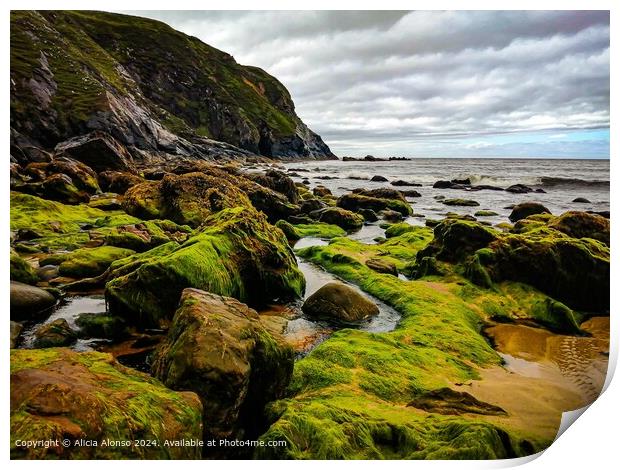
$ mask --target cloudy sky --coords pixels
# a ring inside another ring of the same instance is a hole
[[[184,32],[233,55],[239,63],[259,66],[282,81],[293,96],[299,116],[340,155],[458,156],[609,157],[609,16],[607,12],[435,11],[401,12],[397,11],[341,12],[317,11],[137,11],[127,13],[159,19]]]

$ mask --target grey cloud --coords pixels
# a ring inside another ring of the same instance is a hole
[[[285,84],[294,98],[299,115],[339,153],[367,145],[381,149],[406,149],[403,142],[430,147],[441,144],[439,138],[526,132],[558,129],[565,131],[609,127],[609,13],[602,11],[366,11],[359,12],[301,11],[143,11],[130,13],[159,19],[184,32],[232,54],[238,62],[262,67]],[[421,145],[421,139],[430,137],[436,140]]]

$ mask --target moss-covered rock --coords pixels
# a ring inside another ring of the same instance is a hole
[[[350,324],[370,319],[373,316],[378,314],[379,310],[376,304],[353,288],[340,282],[331,282],[324,285],[309,297],[307,298],[302,307],[303,312],[308,316],[333,321],[339,323]]]
[[[271,335],[262,325],[259,315],[252,309],[232,298],[222,297],[195,289],[185,289],[167,336],[154,354],[153,373],[167,386],[176,390],[190,390],[197,393],[202,401],[205,438],[234,438],[242,436],[250,438],[263,430],[263,409],[266,403],[282,396],[291,376],[293,367],[293,350],[281,340]]]
[[[473,207],[481,205],[477,202],[478,201],[468,199],[456,198],[452,199],[444,199],[440,202],[444,204],[444,205],[451,206],[466,206]]]
[[[551,220],[548,224],[549,227],[559,231],[573,238],[591,238],[603,242],[605,245],[610,246],[610,223],[609,219],[599,215],[576,211],[569,211]]]
[[[514,206],[510,215],[509,216],[510,221],[514,223],[529,216],[536,214],[549,214],[551,213],[546,207],[539,203],[533,202],[524,202]]]
[[[462,260],[479,249],[485,247],[491,242],[497,238],[497,231],[474,222],[455,219],[446,219],[434,228],[434,239],[428,246],[418,254],[418,259],[430,256],[435,257],[440,260],[451,261],[455,261]]]
[[[506,234],[488,245],[489,251],[484,253],[483,257],[478,256],[481,265],[493,281],[508,280],[523,282],[535,287],[541,291],[575,309],[603,313],[609,311],[610,274],[610,255],[609,248],[599,241],[587,238],[579,239],[550,235],[538,238],[527,234]]]
[[[271,169],[264,173],[246,173],[245,176],[249,179],[259,184],[284,195],[290,203],[295,204],[299,203],[299,194],[296,186],[292,179],[281,171]]]
[[[77,278],[94,277],[99,275],[106,271],[114,261],[125,258],[133,254],[133,250],[111,246],[101,246],[94,248],[83,248],[67,253],[60,253],[43,258],[39,262],[41,266],[50,265],[55,265],[59,266],[59,273],[64,276]]]
[[[149,220],[138,224],[119,226],[108,232],[105,237],[105,243],[112,246],[130,249],[139,252],[143,252],[170,241],[183,242],[187,239],[192,230],[188,225],[180,225],[168,220]]]
[[[69,325],[66,319],[60,318],[48,323],[47,323],[39,327],[35,332],[34,346],[37,348],[46,348],[68,346],[74,343],[77,339],[77,333]]]
[[[28,262],[13,250],[10,251],[10,279],[16,281],[27,284],[36,284],[39,279],[35,270]]]
[[[339,197],[337,201],[337,206],[348,210],[356,212],[362,209],[369,209],[376,212],[384,210],[394,210],[404,216],[407,216],[413,213],[411,206],[407,202],[400,199],[380,198],[366,195],[359,193],[351,193]]]
[[[328,239],[344,236],[346,235],[346,231],[338,226],[330,224],[324,223],[297,224],[293,225],[285,221],[277,221],[276,226],[282,230],[287,238],[292,241],[295,241],[305,237],[314,237]]]
[[[12,458],[49,459],[67,458],[86,459],[115,459],[138,458],[148,459],[171,458],[199,458],[202,450],[196,446],[163,446],[165,440],[200,439],[202,435],[201,405],[196,395],[190,392],[175,392],[168,389],[155,379],[119,364],[109,355],[95,352],[78,353],[65,349],[11,350],[11,408],[10,425]],[[22,447],[16,444],[20,441],[41,441],[70,439],[70,446]],[[101,441],[132,441],[137,438],[158,441],[160,446],[144,446],[115,444],[102,446]],[[77,439],[97,440],[98,446],[73,445]]]
[[[498,216],[498,213],[494,211],[490,210],[479,210],[474,213],[475,218],[476,217],[489,217]]]
[[[111,268],[110,280],[106,285],[106,297],[110,305],[110,311],[125,316],[129,322],[145,327],[167,324],[172,317],[184,288],[192,287],[254,303],[258,305],[278,299],[282,301],[301,297],[305,283],[302,273],[297,268],[293,253],[282,233],[268,224],[263,215],[252,209],[238,207],[224,210],[204,221],[202,229],[181,245],[172,242],[114,264]]]
[[[130,188],[145,181],[142,177],[132,173],[111,170],[109,171],[99,172],[98,179],[99,184],[102,190],[123,195]]]
[[[148,181],[129,188],[125,194],[123,202],[123,207],[128,214],[145,219],[169,219],[180,224],[187,224],[195,227],[201,224],[204,219],[224,209],[241,206],[250,208],[250,203],[246,195],[228,181],[202,173],[197,172],[180,175],[166,175],[161,181]]]
[[[348,210],[337,207],[329,207],[312,214],[317,217],[319,221],[328,224],[337,226],[348,231],[358,230],[363,226],[364,218],[360,215]]]
[[[405,233],[410,232],[415,230],[414,226],[404,222],[402,223],[398,223],[390,225],[385,231],[385,238],[391,238],[399,236]]]

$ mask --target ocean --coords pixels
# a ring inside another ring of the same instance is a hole
[[[608,211],[610,207],[610,160],[574,159],[500,159],[478,158],[417,158],[404,161],[355,161],[351,162],[335,161],[320,161],[288,163],[284,165],[290,172],[300,174],[292,178],[298,183],[308,178],[311,187],[324,184],[336,197],[357,188],[368,188],[393,187],[397,189],[416,189],[422,196],[408,199],[414,209],[414,217],[409,217],[408,222],[415,225],[423,225],[426,218],[441,219],[449,212],[474,215],[478,210],[490,210],[496,212],[498,216],[482,217],[478,219],[495,225],[501,222],[509,222],[510,206],[522,202],[531,201],[540,202],[556,215],[571,210],[596,211]],[[432,186],[438,180],[464,179],[468,177],[473,185],[490,185],[505,188],[514,184],[522,184],[546,191],[521,194],[491,190],[468,191],[457,189],[437,189]],[[446,206],[437,197],[462,198],[476,200],[481,205],[474,207]],[[371,224],[351,237],[367,241],[383,234],[377,224]],[[395,180],[403,180],[419,184],[420,187],[394,187],[389,184]],[[387,178],[390,182],[374,182],[369,180],[376,174]],[[590,203],[576,203],[571,201],[578,197],[587,199]]]

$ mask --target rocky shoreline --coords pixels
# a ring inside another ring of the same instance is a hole
[[[11,442],[30,436],[43,440],[142,436],[156,440],[260,439],[286,441],[287,446],[249,449],[111,447],[11,448],[14,458],[231,458],[503,458],[524,455],[543,449],[554,436],[520,426],[518,415],[459,386],[476,382],[490,370],[501,369],[505,359],[489,344],[484,331],[494,325],[515,324],[581,339],[589,334],[581,325],[589,318],[609,315],[609,219],[577,210],[556,216],[539,204],[516,204],[508,221],[495,228],[458,213],[416,227],[402,221],[414,214],[412,199],[387,182],[379,189],[358,189],[336,197],[324,186],[295,183],[277,163],[225,162],[99,171],[64,154],[49,162],[11,165],[11,332]],[[364,329],[384,302],[400,316],[389,329]],[[305,295],[307,272],[299,269],[298,257],[327,271],[309,297]],[[384,236],[369,244],[354,239],[358,230],[381,225]],[[53,314],[68,303],[75,302],[70,314]],[[562,410],[556,408],[547,419],[556,421]]]

